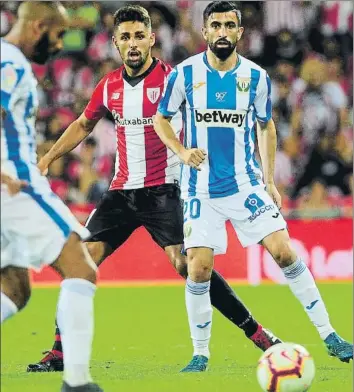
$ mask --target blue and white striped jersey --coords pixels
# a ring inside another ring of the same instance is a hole
[[[173,116],[178,110],[182,110],[184,126],[184,145],[189,148],[199,148],[207,150],[207,159],[201,166],[200,172],[183,164],[181,182],[183,197],[192,196],[211,198],[225,197],[234,194],[247,187],[252,187],[258,185],[262,182],[262,173],[255,157],[255,130],[256,120],[263,122],[270,120],[272,110],[270,97],[271,91],[270,79],[265,70],[251,61],[241,56],[237,65],[234,69],[226,72],[217,71],[211,67],[205,52],[189,58],[177,66],[170,75],[158,111],[165,116]]]
[[[31,65],[19,48],[1,39],[1,106],[6,112],[5,118],[1,121],[1,170],[15,178],[20,178],[31,182],[30,171],[34,170],[39,173],[37,169],[35,122],[38,106],[37,89],[36,91],[37,82],[32,71]]]

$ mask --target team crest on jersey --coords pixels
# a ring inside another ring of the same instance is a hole
[[[247,93],[250,89],[251,78],[245,78],[239,77],[237,83],[237,87],[238,91],[243,93]]]
[[[159,98],[160,96],[160,88],[158,87],[156,88],[147,88],[147,96],[151,103],[155,104]]]

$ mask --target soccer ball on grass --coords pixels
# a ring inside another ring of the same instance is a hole
[[[315,374],[315,367],[313,359],[307,350],[303,347],[297,344],[289,343],[282,343],[270,347],[261,357],[258,363],[257,372],[257,379],[263,391],[268,392],[303,392],[308,391],[313,381]]]

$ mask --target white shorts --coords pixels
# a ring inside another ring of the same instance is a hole
[[[185,249],[196,247],[206,247],[214,249],[214,254],[222,254],[226,253],[227,247],[227,242],[226,221],[230,220],[243,247],[258,243],[271,233],[287,228],[287,225],[279,210],[269,195],[261,185],[253,188],[249,188],[233,195],[227,197],[210,199],[200,199],[196,197],[190,197],[185,200],[184,209],[184,243]]]
[[[75,231],[82,239],[88,238],[90,232],[79,223],[68,208],[51,190],[47,178],[40,176],[35,184],[14,196],[10,196],[4,186],[1,190],[1,268],[13,266],[38,270],[44,265],[53,263],[58,257],[70,234]]]

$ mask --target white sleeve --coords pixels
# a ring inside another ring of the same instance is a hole
[[[271,82],[269,77],[266,72],[261,72],[254,103],[255,110],[257,119],[261,122],[268,122],[272,117],[272,113],[271,90]]]
[[[185,100],[186,95],[185,90],[184,83],[184,79],[183,75],[177,67],[169,74],[165,88],[164,92],[159,104],[158,110],[162,115],[166,117],[170,117],[176,114],[179,110],[182,104]]]

